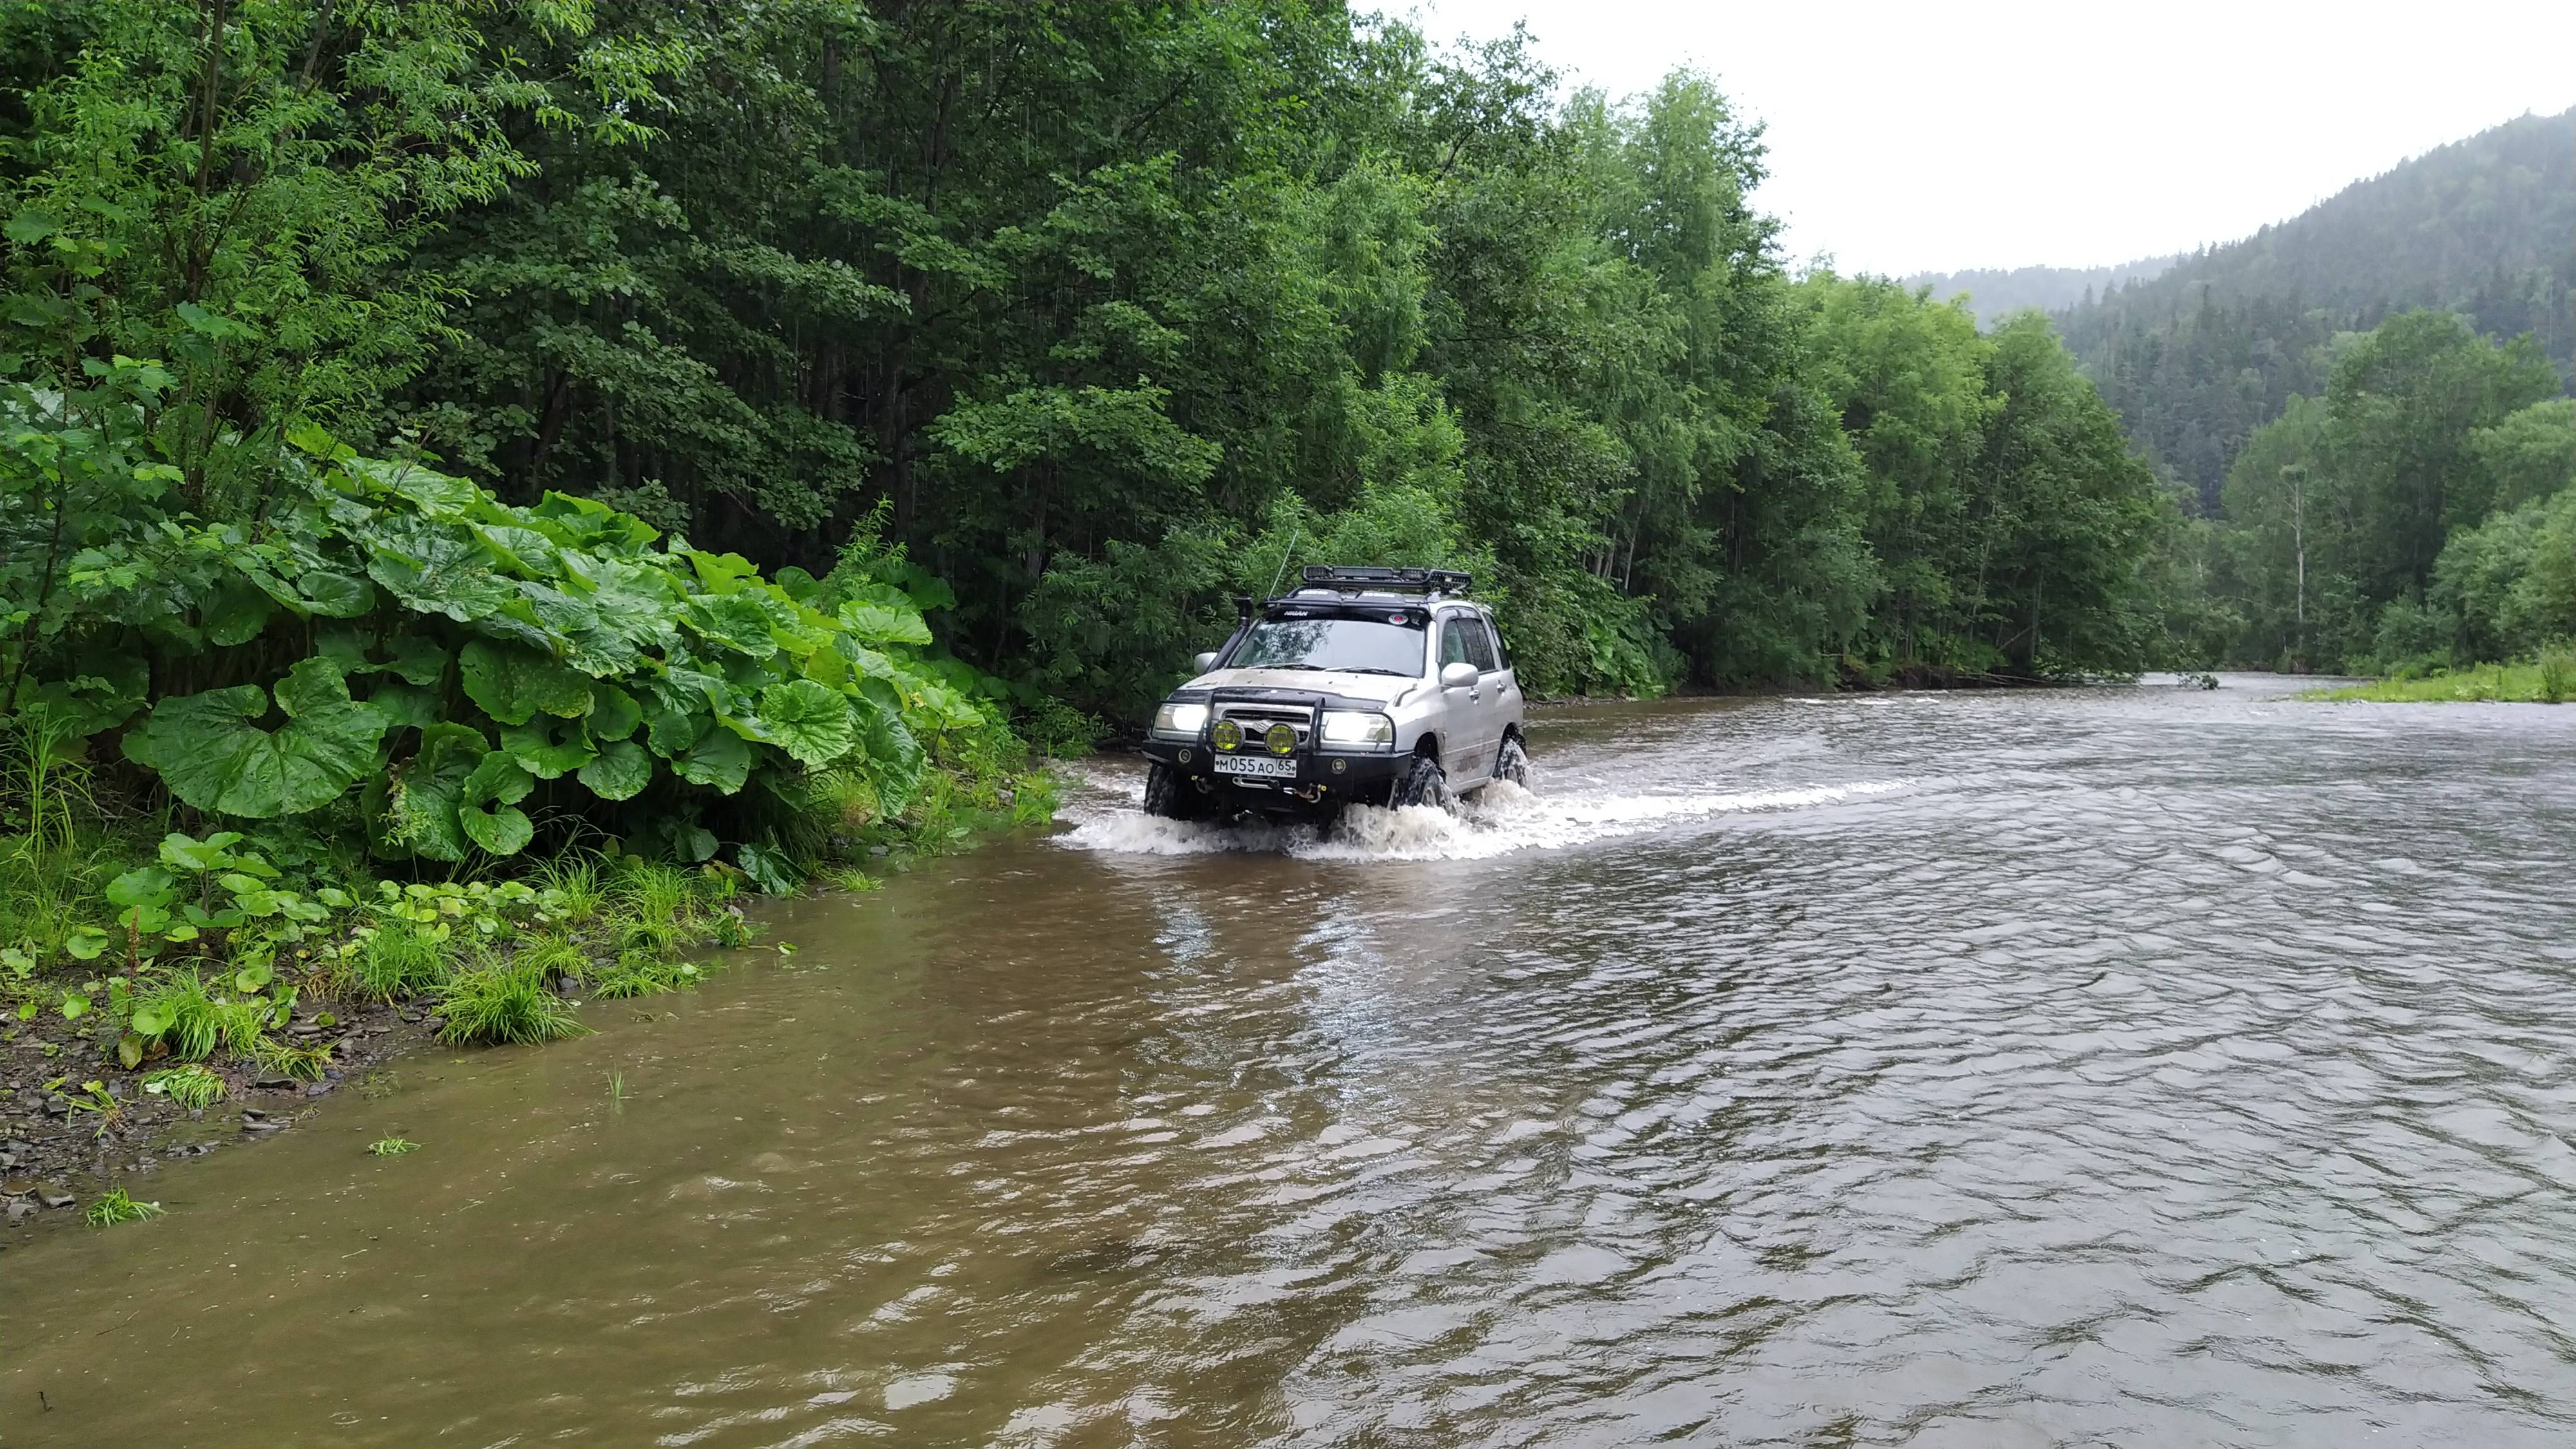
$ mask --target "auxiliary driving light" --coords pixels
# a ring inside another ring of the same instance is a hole
[[[1274,723],[1266,733],[1265,742],[1270,753],[1276,756],[1286,756],[1294,751],[1296,740],[1294,730],[1286,723]]]
[[[1222,719],[1215,725],[1211,735],[1212,742],[1218,749],[1231,751],[1240,747],[1243,737],[1242,729],[1238,723],[1230,719]]]

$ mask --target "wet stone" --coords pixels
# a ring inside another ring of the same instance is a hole
[[[14,1223],[34,1215],[37,1209],[31,1201],[23,1198],[11,1198],[6,1201],[5,1206],[0,1206],[0,1215],[5,1215],[6,1221]]]
[[[46,1184],[38,1187],[34,1195],[38,1205],[48,1209],[66,1208],[74,1205],[77,1199],[60,1185]]]
[[[36,1189],[36,1185],[33,1181],[25,1179],[0,1179],[0,1197],[20,1197],[33,1193]]]

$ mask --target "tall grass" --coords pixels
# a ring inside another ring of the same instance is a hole
[[[473,967],[451,977],[442,989],[437,1009],[445,1019],[439,1039],[453,1045],[531,1044],[577,1036],[587,1032],[566,1002],[548,987],[541,962],[515,959],[504,961],[485,956]]]
[[[370,935],[344,970],[349,984],[373,1000],[390,1001],[428,990],[446,980],[445,945],[408,922],[387,922]]]
[[[49,953],[73,927],[104,916],[96,894],[105,881],[123,868],[127,844],[108,831],[106,817],[94,792],[91,768],[79,755],[80,737],[39,709],[16,715],[0,733],[0,944],[30,943]]]
[[[2563,703],[2576,694],[2576,644],[2543,651],[2537,662],[2539,695],[2543,702],[2554,704]]]

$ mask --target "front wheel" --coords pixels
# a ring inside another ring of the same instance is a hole
[[[1184,821],[1202,818],[1207,812],[1207,800],[1187,779],[1169,766],[1158,762],[1151,766],[1145,788],[1144,807],[1147,814],[1160,818]]]
[[[1499,751],[1493,777],[1526,788],[1529,780],[1530,763],[1521,739],[1515,734],[1504,738]]]
[[[1423,806],[1445,809],[1453,802],[1444,771],[1437,761],[1425,756],[1416,756],[1406,773],[1395,782],[1389,803],[1392,807]]]

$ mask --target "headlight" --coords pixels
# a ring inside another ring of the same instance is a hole
[[[1196,739],[1206,723],[1209,711],[1207,704],[1195,702],[1166,702],[1157,709],[1152,726],[1152,733],[1158,736]]]
[[[1370,712],[1344,711],[1325,711],[1321,717],[1322,739],[1326,745],[1347,748],[1389,748],[1394,742],[1394,725],[1387,715]]]

